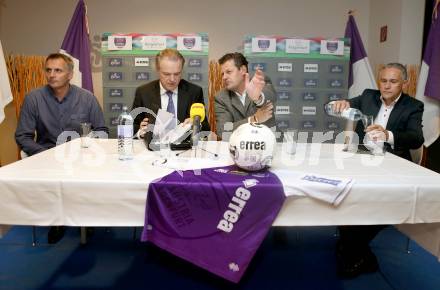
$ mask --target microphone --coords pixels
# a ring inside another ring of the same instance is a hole
[[[190,110],[190,117],[193,121],[192,132],[191,138],[193,147],[198,145],[199,138],[199,134],[201,130],[201,124],[203,121],[205,117],[205,108],[203,104],[201,103],[193,103]]]

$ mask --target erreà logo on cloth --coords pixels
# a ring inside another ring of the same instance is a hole
[[[231,201],[228,206],[228,209],[224,212],[223,217],[219,222],[216,228],[225,232],[230,233],[233,229],[234,225],[238,220],[242,211],[246,205],[251,196],[251,191],[247,188],[252,188],[258,184],[258,180],[254,179],[247,179],[243,181],[244,187],[240,187],[235,191],[235,195],[232,197]]]

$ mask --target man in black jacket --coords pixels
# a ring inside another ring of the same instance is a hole
[[[146,108],[149,112],[139,114],[134,121],[134,129],[141,139],[148,130],[148,125],[155,123],[157,113],[160,108],[175,115],[174,125],[189,121],[191,104],[196,103],[204,103],[203,92],[202,88],[181,78],[185,60],[181,54],[175,49],[164,49],[156,57],[156,69],[159,75],[159,79],[141,86],[136,89],[135,96],[132,109],[141,108]],[[206,117],[202,124],[202,131],[209,131],[210,129]]]
[[[364,115],[374,115],[374,124],[364,128],[363,123],[359,121],[355,129],[361,143],[366,133],[371,141],[383,142],[386,151],[411,161],[409,149],[416,149],[423,145],[422,118],[424,107],[423,103],[402,92],[403,87],[407,82],[407,72],[405,67],[398,63],[389,63],[380,71],[379,90],[365,90],[362,95],[349,100],[336,101],[334,106],[336,113],[350,107],[360,109]],[[372,225],[368,226],[339,226],[340,237],[337,247],[338,273],[345,278],[352,278],[364,273],[377,271],[378,267],[377,260],[369,246],[370,242],[385,225]]]

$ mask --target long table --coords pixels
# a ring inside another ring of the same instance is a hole
[[[193,169],[233,164],[228,149],[228,144],[223,142],[202,142],[201,147],[206,150],[189,151],[172,157],[164,164],[158,152],[148,152],[142,142],[135,142],[134,160],[124,161],[118,160],[116,139],[94,139],[89,148],[80,148],[80,140],[76,139],[52,149],[0,168],[0,225],[26,225],[109,226],[143,226],[147,191],[149,183],[177,169]],[[306,196],[289,196],[273,225],[281,226],[394,224],[411,225],[408,232],[421,223],[432,234],[437,240],[426,246],[435,256],[440,257],[440,227],[435,223],[440,223],[440,175],[389,153],[381,156],[343,152],[343,145],[313,143],[309,144],[298,144],[296,154],[290,155],[278,144],[272,170],[290,170],[295,173],[312,173],[333,177],[348,177],[356,179],[352,190],[338,207]],[[286,193],[291,193],[295,180],[284,177],[282,181]]]

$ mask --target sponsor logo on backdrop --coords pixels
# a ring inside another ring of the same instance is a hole
[[[255,37],[253,38],[252,39],[252,52],[276,52],[276,39],[274,38],[265,38]]]
[[[318,64],[304,64],[304,73],[317,73],[318,71]]]
[[[109,89],[109,96],[112,97],[123,97],[123,89],[117,88],[111,88],[113,89]]]
[[[112,117],[111,116],[110,121],[111,126],[117,126],[118,124],[118,117]]]
[[[304,87],[310,88],[311,87],[317,87],[318,83],[318,79],[305,79],[304,82]]]
[[[335,130],[339,129],[339,125],[340,127],[339,123],[332,121],[331,122],[327,122],[327,129],[334,130]]]
[[[110,58],[108,63],[109,67],[118,67],[122,66],[122,58]]]
[[[177,36],[177,50],[184,51],[202,51],[202,41],[201,36]]]
[[[328,96],[329,101],[333,101],[342,99],[342,94],[338,93],[330,93]]]
[[[288,53],[294,53],[309,54],[310,52],[310,40],[304,39],[286,39],[285,42],[286,40],[285,52]]]
[[[108,46],[107,48],[109,51],[114,50],[132,50],[132,36],[122,36],[110,35],[112,36],[108,36]]]
[[[303,100],[306,101],[315,101],[316,99],[316,94],[314,93],[308,92],[304,92],[302,96],[303,96]]]
[[[311,121],[307,120],[309,121],[302,121],[301,124],[302,128],[305,129],[313,129],[317,126],[316,125],[315,121]]]
[[[316,107],[314,106],[303,106],[302,109],[302,115],[316,115]]]
[[[277,94],[279,100],[290,100],[291,94],[290,92],[282,91],[278,91]]]
[[[202,65],[202,59],[194,58],[190,58],[188,61],[188,67],[201,67]]]
[[[135,57],[135,67],[149,67],[150,65],[150,59],[147,57]]]
[[[193,82],[195,81],[199,82],[202,81],[202,74],[200,73],[188,73],[188,80]]]
[[[291,63],[278,63],[278,72],[292,72],[293,70],[293,64]]]
[[[276,127],[279,129],[286,129],[290,127],[290,122],[287,120],[281,120],[276,123]]]
[[[283,87],[291,87],[293,82],[292,83],[292,79],[284,78],[282,79],[278,79],[278,86]]]
[[[343,84],[342,80],[336,79],[334,80],[330,80],[329,85],[332,88],[340,88],[344,85]]]
[[[110,108],[110,111],[113,112],[120,112],[122,111],[123,103],[111,103],[109,104]]]
[[[123,79],[123,73],[121,72],[109,72],[109,79],[110,81],[121,80]]]
[[[142,43],[142,49],[145,50],[161,50],[166,49],[167,38],[166,36],[154,35],[146,35],[148,36],[143,36],[141,41]]]
[[[321,42],[320,53],[326,55],[343,55],[344,53],[344,43],[343,41],[335,40],[321,40]]]
[[[258,69],[262,71],[266,71],[267,65],[266,63],[251,63],[251,65],[250,66],[252,71],[256,71]]]
[[[342,73],[343,71],[343,66],[341,65],[330,65],[330,73]]]
[[[290,114],[290,106],[286,105],[288,106],[276,106],[275,114],[278,115],[283,115]]]
[[[137,81],[142,80],[149,80],[149,73],[147,72],[136,72],[135,77],[135,78]]]

